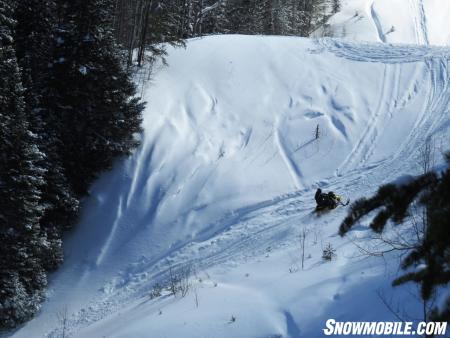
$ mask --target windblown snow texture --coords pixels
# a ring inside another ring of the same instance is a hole
[[[379,185],[418,172],[417,150],[427,137],[433,136],[437,144],[448,144],[450,136],[449,48],[375,43],[361,43],[327,38],[315,40],[283,37],[214,36],[189,41],[186,49],[169,49],[168,67],[161,67],[143,91],[149,104],[144,116],[142,146],[94,185],[77,229],[67,239],[65,265],[52,277],[46,302],[40,315],[15,333],[13,337],[55,336],[62,330],[55,314],[67,307],[69,315],[68,330],[77,337],[220,337],[320,337],[327,318],[356,321],[396,320],[382,302],[380,294],[407,309],[410,316],[420,316],[421,306],[410,293],[418,290],[407,286],[394,290],[389,285],[397,272],[399,260],[395,253],[381,260],[374,257],[363,259],[352,240],[359,237],[366,244],[369,233],[364,223],[354,229],[352,238],[337,237],[338,226],[347,212],[344,207],[318,217],[313,213],[315,189],[331,190],[353,199],[373,193]],[[196,268],[192,291],[183,299],[168,295],[151,300],[149,295],[156,282],[165,283],[170,267],[174,269],[191,264]],[[299,236],[303,227],[308,229],[305,268],[301,269]],[[322,250],[329,242],[336,249],[337,259],[327,263],[322,262]],[[441,37],[429,27],[426,33],[420,32],[417,43],[436,42]],[[386,16],[376,14],[385,35]],[[383,1],[376,1],[372,10],[377,14]],[[430,2],[423,2],[425,12],[430,11]],[[320,131],[319,139],[314,139],[317,125]]]

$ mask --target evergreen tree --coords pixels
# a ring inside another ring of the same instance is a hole
[[[74,196],[68,184],[58,153],[59,138],[55,116],[47,107],[53,99],[49,90],[50,71],[49,64],[53,57],[54,33],[56,22],[56,9],[55,2],[51,0],[21,0],[17,5],[15,12],[16,25],[15,42],[18,60],[22,71],[22,79],[25,89],[25,110],[32,132],[37,135],[37,145],[46,154],[40,164],[45,170],[45,184],[41,187],[42,193],[41,204],[44,211],[40,221],[41,228],[49,240],[49,250],[45,251],[42,258],[45,269],[50,270],[55,268],[62,262],[63,256],[61,241],[62,229],[68,227],[75,221],[78,209],[78,201]]]
[[[427,303],[439,287],[447,285],[450,281],[450,167],[442,173],[427,173],[414,179],[409,183],[402,185],[389,184],[380,188],[374,197],[368,199],[362,198],[353,204],[348,215],[340,226],[340,235],[344,235],[364,216],[374,211],[379,210],[370,225],[374,232],[382,233],[389,219],[396,223],[403,222],[408,215],[412,212],[410,206],[414,201],[418,201],[424,208],[424,234],[417,242],[415,248],[402,260],[402,268],[408,272],[394,281],[392,285],[400,285],[410,281],[420,284],[422,299]],[[449,320],[450,302],[449,298],[444,309],[435,309],[432,313],[435,320]],[[446,157],[450,166],[450,152]],[[411,271],[412,266],[417,268]]]
[[[255,0],[241,0],[234,4],[232,16],[230,21],[232,26],[237,28],[237,31],[241,34],[254,34],[258,33],[255,28],[255,21],[253,15],[255,11]]]
[[[339,0],[164,0],[151,1],[139,0],[117,0],[115,15],[115,35],[123,45],[128,47],[128,65],[132,64],[132,56],[134,48],[138,48],[137,58],[138,64],[142,65],[143,59],[147,50],[150,62],[159,57],[164,58],[165,50],[160,43],[171,43],[175,45],[182,45],[179,40],[203,35],[221,33],[230,34],[264,34],[308,36],[314,30],[325,23],[331,14],[339,9]]]
[[[230,31],[228,20],[226,14],[226,10],[227,6],[226,4],[226,0],[219,0],[208,3],[206,8],[202,8],[203,17],[202,20],[202,34],[209,34],[226,33]]]
[[[304,24],[299,13],[308,13],[310,28],[317,20],[313,11],[319,7],[301,8],[306,3],[323,3],[324,0],[161,0],[152,1],[142,0],[0,0],[0,242],[0,327],[12,327],[30,318],[37,310],[42,299],[48,271],[56,268],[63,260],[62,231],[75,222],[79,206],[79,198],[87,194],[90,184],[101,171],[110,168],[115,158],[127,154],[137,143],[134,134],[140,131],[141,114],[143,106],[134,96],[135,90],[128,71],[133,63],[133,53],[138,48],[137,59],[139,66],[146,60],[152,61],[166,54],[161,42],[182,46],[181,39],[212,33],[278,34],[299,34]],[[125,59],[112,34],[117,36],[128,53]]]
[[[21,83],[21,78],[13,44],[12,32],[14,21],[12,17],[12,8],[6,1],[0,0],[0,155],[0,243],[0,314],[0,327],[12,327],[29,318],[37,310],[42,299],[42,291],[46,284],[46,276],[40,262],[42,248],[46,245],[46,238],[40,234],[39,220],[42,214],[40,206],[40,199],[44,170],[38,166],[43,156],[35,144],[35,135],[29,130],[25,114],[24,93]]]
[[[140,131],[141,113],[143,107],[134,96],[135,88],[128,73],[123,69],[123,61],[113,39],[112,28],[112,0],[96,0],[90,1],[78,0],[72,1],[60,0],[64,19],[57,32],[56,40],[58,44],[55,51],[56,57],[53,66],[53,77],[51,82],[53,101],[49,104],[59,123],[58,130],[61,140],[59,153],[71,187],[79,197],[86,194],[90,183],[97,177],[98,173],[111,167],[113,160],[118,156],[126,154],[137,144],[133,134]]]
[[[175,46],[184,46],[184,42],[180,39],[192,37],[193,25],[193,11],[194,9],[192,0],[171,0],[164,2],[161,1],[145,6],[143,26],[141,31],[141,35],[138,56],[138,65],[141,66],[144,60],[144,56],[151,63],[160,57],[165,63],[166,50],[164,46],[161,46],[161,43],[166,43]]]
[[[0,1],[0,234],[0,328],[13,327],[30,318],[39,308],[46,282],[46,272],[55,268],[62,262],[62,231],[75,222],[78,209],[78,199],[86,194],[89,185],[99,172],[109,168],[116,157],[128,153],[137,143],[133,134],[140,130],[141,112],[144,106],[134,97],[135,90],[128,73],[123,70],[123,61],[112,36],[111,1],[27,0],[10,2]]]
[[[271,34],[275,34],[273,18],[273,9],[272,0],[263,0],[256,2],[255,6],[254,17],[254,23],[255,31],[260,33]]]

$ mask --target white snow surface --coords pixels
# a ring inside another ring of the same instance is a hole
[[[341,10],[328,21],[329,28],[320,28],[312,35],[319,36],[325,35],[355,40],[394,43],[405,43],[423,45],[450,45],[450,1],[446,0],[341,0]]]
[[[213,36],[189,41],[186,49],[169,49],[168,67],[160,67],[143,91],[148,106],[144,113],[142,144],[129,158],[118,161],[114,169],[96,182],[84,204],[80,224],[66,238],[66,259],[62,268],[51,277],[47,299],[37,317],[15,332],[12,337],[59,337],[62,327],[56,316],[67,308],[69,334],[79,337],[321,337],[327,318],[356,321],[397,320],[382,301],[413,318],[420,318],[421,304],[413,295],[418,293],[414,284],[394,289],[389,285],[398,274],[399,255],[395,252],[382,258],[362,256],[354,242],[374,248],[377,244],[368,228],[366,219],[343,239],[336,233],[348,209],[343,207],[319,217],[313,213],[315,189],[319,186],[354,199],[374,193],[379,185],[419,173],[418,149],[427,137],[432,136],[439,147],[449,145],[450,127],[449,48],[360,42],[327,38],[311,39],[281,37]],[[151,300],[150,293],[156,282],[165,285],[170,268],[174,271],[187,265],[195,269],[188,295],[173,297],[164,289],[162,296]],[[329,242],[336,250],[336,258],[329,263],[322,260],[322,250]],[[301,268],[299,236],[307,228],[304,269]],[[409,233],[406,225],[389,229],[388,234]],[[320,138],[314,139],[317,125]],[[436,165],[443,164],[439,154]]]

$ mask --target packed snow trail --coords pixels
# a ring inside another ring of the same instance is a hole
[[[144,90],[149,105],[144,114],[142,144],[129,159],[120,162],[95,184],[84,206],[80,224],[67,239],[65,264],[52,278],[46,302],[41,313],[17,332],[14,337],[46,336],[57,337],[61,328],[55,315],[67,306],[69,313],[69,332],[80,337],[146,337],[150,331],[154,337],[207,336],[213,332],[216,337],[296,336],[300,331],[310,337],[318,337],[325,318],[334,313],[353,321],[367,319],[390,319],[375,290],[379,287],[391,297],[389,282],[399,261],[391,255],[385,263],[375,259],[361,260],[351,239],[337,237],[337,229],[346,212],[344,207],[318,217],[314,213],[314,193],[317,186],[355,199],[373,193],[379,185],[418,172],[417,150],[427,137],[433,136],[437,144],[448,144],[450,132],[449,91],[449,70],[450,48],[351,42],[326,38],[317,40],[280,37],[218,36],[190,40],[186,49],[169,49],[168,68],[161,67]],[[165,283],[169,270],[193,264],[198,273],[195,284],[201,299],[199,310],[193,310],[192,294],[182,300],[167,296],[150,301],[149,294],[156,283]],[[298,235],[305,226],[310,232],[306,270],[300,272],[298,263]],[[361,293],[367,289],[366,301],[374,304],[372,317],[360,311],[350,296],[350,290]],[[329,242],[338,250],[338,261],[325,264],[321,260],[322,248]],[[407,291],[394,294],[414,312],[420,310]],[[357,237],[368,236],[362,225],[352,233]],[[239,317],[235,325],[227,324],[231,315]],[[319,124],[320,138],[314,138]]]
[[[424,45],[444,46],[450,44],[450,23],[448,19],[450,15],[450,2],[446,0],[341,0],[339,12],[333,15],[324,26],[320,27],[312,34],[316,37],[329,36],[353,40],[362,41]]]
[[[355,43],[330,39],[320,39],[318,44],[338,56],[354,60],[369,62],[383,62],[387,64],[383,74],[383,82],[380,90],[381,94],[378,106],[368,125],[366,130],[354,149],[341,166],[339,172],[347,170],[346,165],[351,161],[355,161],[359,153],[363,152],[365,156],[361,162],[364,163],[373,153],[373,147],[379,143],[374,140],[379,133],[377,129],[388,127],[389,120],[393,118],[393,110],[404,108],[417,92],[417,83],[424,80],[423,73],[417,74],[421,66],[417,67],[414,71],[414,77],[409,81],[413,86],[403,94],[404,98],[399,100],[399,85],[400,69],[396,64],[401,63],[416,62],[422,58],[427,69],[429,92],[425,99],[423,107],[410,133],[401,146],[398,153],[394,158],[400,158],[412,153],[419,140],[424,141],[438,125],[442,123],[446,116],[440,113],[448,110],[450,97],[449,84],[449,59],[448,48],[432,48],[407,46],[399,46],[395,49],[385,45],[380,45],[374,50],[375,45]],[[388,99],[387,95],[397,95]],[[386,115],[380,118],[380,113]],[[380,123],[381,118],[386,122]],[[395,64],[388,68],[388,64]],[[385,119],[388,114],[390,119]]]

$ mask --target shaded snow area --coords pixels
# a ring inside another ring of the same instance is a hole
[[[424,45],[450,45],[450,1],[446,0],[341,0],[341,10],[328,21],[329,27],[318,29],[313,35],[320,36],[324,35],[366,41],[373,41],[393,43],[404,43]]]
[[[79,337],[321,337],[326,319],[360,321],[397,320],[384,303],[408,318],[420,318],[422,311],[414,284],[394,289],[389,285],[398,274],[399,254],[394,252],[382,258],[362,256],[356,244],[378,250],[365,220],[343,239],[337,235],[338,228],[347,211],[345,206],[320,216],[313,213],[315,188],[321,187],[355,199],[372,194],[380,184],[419,173],[418,149],[427,137],[433,136],[436,144],[444,149],[450,140],[449,48],[352,42],[325,38],[317,40],[281,37],[214,36],[189,41],[186,49],[169,49],[168,67],[160,67],[142,92],[149,103],[144,115],[142,144],[129,159],[119,161],[112,172],[106,174],[93,186],[90,198],[85,201],[80,224],[67,238],[65,264],[53,275],[48,291],[48,299],[39,315],[15,333],[14,337],[58,337],[62,327],[56,315],[67,307],[69,333]],[[191,269],[190,288],[185,296],[174,297],[166,290],[153,299],[150,295],[156,282],[166,287],[170,272],[186,271]],[[330,262],[323,262],[322,251],[329,242],[336,250],[336,257]],[[302,270],[300,233],[307,229],[304,266]],[[408,225],[391,228],[387,234],[408,236]],[[437,165],[444,163],[437,150]],[[319,125],[319,139],[315,134]]]

